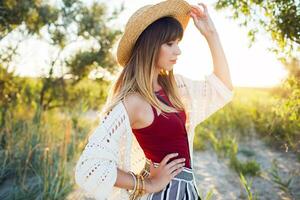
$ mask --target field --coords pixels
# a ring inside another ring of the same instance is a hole
[[[205,121],[197,126],[194,143],[195,157],[195,170],[199,189],[203,198],[210,199],[290,199],[300,198],[299,189],[300,176],[299,129],[289,129],[296,126],[279,124],[287,121],[279,118],[274,109],[279,102],[273,94],[273,90],[257,88],[236,88],[233,101],[228,104]],[[88,199],[78,189],[74,182],[74,166],[87,141],[87,137],[97,124],[97,112],[79,104],[70,110],[54,109],[38,114],[32,108],[24,106],[18,106],[6,116],[6,122],[0,133],[1,142],[0,185],[0,199],[75,199]],[[266,187],[271,192],[264,192]]]

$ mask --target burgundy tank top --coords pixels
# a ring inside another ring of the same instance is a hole
[[[190,168],[190,158],[188,141],[187,132],[185,126],[186,119],[186,115],[184,111],[180,111],[177,116],[175,113],[165,113],[166,117],[161,114],[161,112],[158,116],[157,110],[151,105],[154,115],[154,119],[152,123],[148,126],[143,128],[137,129],[132,129],[133,132],[145,154],[146,157],[156,163],[160,163],[164,157],[168,154],[177,152],[179,155],[168,162],[178,158],[185,158],[185,167]],[[168,102],[169,105],[173,106],[164,91],[162,89],[154,93],[158,95]]]

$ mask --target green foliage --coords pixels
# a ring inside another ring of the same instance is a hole
[[[30,113],[22,112],[26,116],[22,119],[14,117],[14,120],[7,120],[5,129],[0,129],[0,138],[6,137],[6,145],[0,148],[1,161],[0,162],[0,181],[3,187],[7,186],[6,181],[12,181],[9,187],[9,199],[65,199],[68,193],[72,190],[74,182],[73,169],[76,159],[84,146],[88,133],[96,124],[88,119],[83,118],[82,115],[76,115],[75,111],[72,113],[63,112],[58,110],[42,114],[40,118],[35,121]],[[80,110],[80,107],[76,107],[78,113],[82,114],[83,110]]]
[[[259,32],[265,32],[269,35],[272,40],[276,42],[276,47],[271,47],[271,50],[281,57],[281,61],[286,59],[286,55],[291,56],[296,53],[300,50],[300,2],[296,0],[279,0],[275,1],[269,0],[253,0],[249,1],[239,0],[216,0],[215,8],[219,10],[228,8],[231,12],[231,17],[239,21],[241,26],[245,26],[249,29],[248,34],[251,42],[255,42],[256,34]]]
[[[1,96],[5,98],[0,98],[1,109],[0,144],[0,154],[1,158],[0,167],[0,182],[4,188],[10,183],[9,198],[14,199],[64,199],[72,189],[74,183],[72,171],[76,157],[84,146],[87,133],[91,127],[91,122],[82,120],[82,114],[89,109],[99,109],[104,102],[109,82],[101,79],[97,80],[83,79],[73,86],[67,79],[65,89],[59,84],[61,80],[53,78],[48,80],[53,82],[45,84],[46,79],[40,78],[23,78],[15,76],[13,72],[7,72],[6,68],[0,67],[1,72],[0,77]],[[48,107],[54,107],[46,112],[41,112],[39,101],[41,88],[46,86],[51,87],[54,83],[59,85],[51,90],[47,90],[45,96],[54,100],[49,102]],[[64,92],[64,90],[68,90],[65,95],[65,99],[60,100],[60,92]],[[68,102],[61,108],[54,105],[61,102]]]
[[[20,102],[21,92],[24,81],[19,78],[15,77],[14,78],[13,72],[8,72],[0,63],[0,97],[1,95],[0,102],[0,127],[2,127],[5,123],[5,116],[9,109],[14,109]]]
[[[58,9],[46,4],[39,0],[24,0],[20,1],[14,0],[2,0],[0,3],[0,10],[1,8],[0,17],[0,40],[9,34],[9,33],[17,28],[24,23],[26,26],[26,30],[29,34],[38,33],[44,25],[48,24],[53,23],[58,19]]]
[[[54,5],[49,5],[40,1],[28,1],[17,2],[13,0],[0,1],[0,42],[9,39],[10,35],[19,34],[19,41],[0,48],[1,53],[0,60],[0,95],[5,98],[0,98],[0,154],[1,158],[0,165],[0,182],[3,188],[10,186],[8,198],[13,199],[64,199],[71,190],[74,184],[73,175],[73,169],[76,158],[84,147],[86,137],[93,124],[90,120],[82,119],[82,114],[88,110],[93,109],[98,110],[104,102],[110,82],[104,78],[89,79],[90,71],[102,69],[112,74],[116,71],[117,65],[111,53],[111,49],[121,31],[114,30],[107,26],[108,22],[118,16],[119,10],[115,10],[112,16],[106,17],[106,8],[104,4],[95,3],[89,7],[77,0],[66,0]],[[13,71],[8,73],[8,69],[17,54],[18,44],[25,39],[36,36],[56,48],[58,53],[51,59],[50,68],[44,77],[36,78],[24,78],[16,76]],[[67,54],[67,56],[60,56],[77,41],[83,42],[81,46],[90,43],[94,44]],[[64,73],[59,76],[54,75],[55,67],[65,67]]]
[[[263,136],[266,136],[266,139],[269,139],[270,143],[280,144],[286,151],[291,150],[299,153],[300,147],[300,80],[300,69],[299,60],[293,59],[288,63],[286,65],[289,70],[289,74],[287,78],[280,87],[276,88],[272,91],[273,101],[271,105],[267,103],[262,101],[256,104],[257,110],[253,114],[253,119],[254,125],[258,133]]]
[[[206,195],[204,199],[207,200],[211,200],[213,196],[213,191],[211,188]]]
[[[299,102],[299,79],[294,79],[290,82],[292,86],[289,88],[285,86],[275,89],[254,89],[246,88],[242,89],[238,88],[235,89],[235,95],[233,100],[230,104],[226,106],[196,127],[195,139],[196,141],[195,147],[200,144],[199,149],[205,149],[205,142],[209,137],[211,141],[214,141],[213,135],[217,140],[221,138],[227,140],[226,138],[236,138],[238,141],[246,139],[253,134],[257,134],[267,142],[277,148],[283,149],[287,151],[291,150],[299,154],[300,148],[300,139]],[[225,136],[227,134],[230,136]]]
[[[260,170],[260,165],[254,160],[248,160],[245,162],[244,163],[238,160],[236,156],[237,155],[232,154],[230,157],[230,165],[236,172],[241,173],[245,175],[249,175],[254,176],[259,175],[261,168]]]
[[[291,197],[293,196],[292,191],[292,187],[291,189],[292,184],[291,184],[293,180],[293,176],[290,176],[287,180],[283,180],[279,173],[278,169],[278,165],[276,161],[277,160],[273,160],[272,165],[272,167],[270,171],[271,178],[272,182],[274,182],[280,190],[281,190],[287,195],[290,197]]]
[[[289,71],[289,76],[285,81],[282,87],[285,93],[289,95],[285,98],[281,99],[280,103],[275,109],[276,114],[287,121],[283,125],[285,130],[289,130],[291,137],[289,138],[297,143],[289,142],[293,149],[300,149],[300,63],[299,59],[293,59],[287,63],[286,62],[286,67]]]
[[[17,34],[19,39],[16,44],[12,42],[7,46],[1,46],[0,51],[3,52],[0,57],[1,64],[3,69],[7,69],[14,59],[17,54],[18,45],[25,39],[38,37],[41,40],[46,42],[57,50],[50,62],[50,69],[43,78],[39,81],[39,85],[33,89],[39,89],[39,91],[35,91],[34,98],[35,104],[39,106],[42,112],[60,107],[72,106],[76,101],[81,102],[83,97],[89,97],[90,93],[86,88],[80,97],[79,91],[76,91],[76,85],[90,77],[91,72],[96,71],[108,72],[110,75],[114,75],[118,70],[118,66],[111,52],[113,46],[122,32],[107,25],[115,19],[124,8],[122,3],[120,8],[115,9],[112,15],[108,16],[106,4],[96,2],[89,6],[78,0],[65,0],[51,5],[45,2],[32,0],[28,0],[18,3],[13,0],[5,0],[0,3],[1,12],[0,17],[0,41],[6,39],[8,40],[10,35]],[[106,95],[102,93],[104,92],[109,83],[106,76],[96,80],[101,86],[99,92],[102,99]],[[11,91],[5,93],[12,98],[12,96],[19,93],[15,90],[24,90],[21,88],[8,87]],[[8,80],[2,80],[12,85],[24,85],[17,82],[15,78]],[[58,76],[53,73],[59,68],[64,68]],[[30,90],[28,90],[25,98],[29,99]],[[81,47],[74,48],[70,51],[74,44]],[[1,121],[1,125],[5,116],[1,116]],[[10,77],[15,76],[11,72]],[[99,95],[92,94],[94,97]],[[5,110],[0,113],[6,113]],[[39,31],[43,28],[43,32]],[[38,115],[38,110],[35,114]]]
[[[252,185],[253,181],[252,181],[249,183],[243,174],[244,173],[241,173],[239,174],[240,182],[246,191],[248,199],[249,200],[257,200],[258,198],[256,193],[254,196],[251,190]]]

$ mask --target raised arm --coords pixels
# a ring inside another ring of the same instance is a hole
[[[203,7],[203,10],[200,9],[200,7],[192,5],[191,17],[193,18],[194,23],[196,27],[200,32],[206,39],[208,43],[211,53],[213,61],[213,72],[225,85],[228,89],[233,90],[233,87],[230,75],[230,72],[223,48],[220,41],[218,33],[209,15],[206,5],[202,3],[198,3]]]

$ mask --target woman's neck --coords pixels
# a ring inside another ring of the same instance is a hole
[[[158,72],[155,72],[153,79],[153,83],[152,84],[154,91],[155,92],[156,92],[162,89],[163,88],[159,85],[158,80]]]

